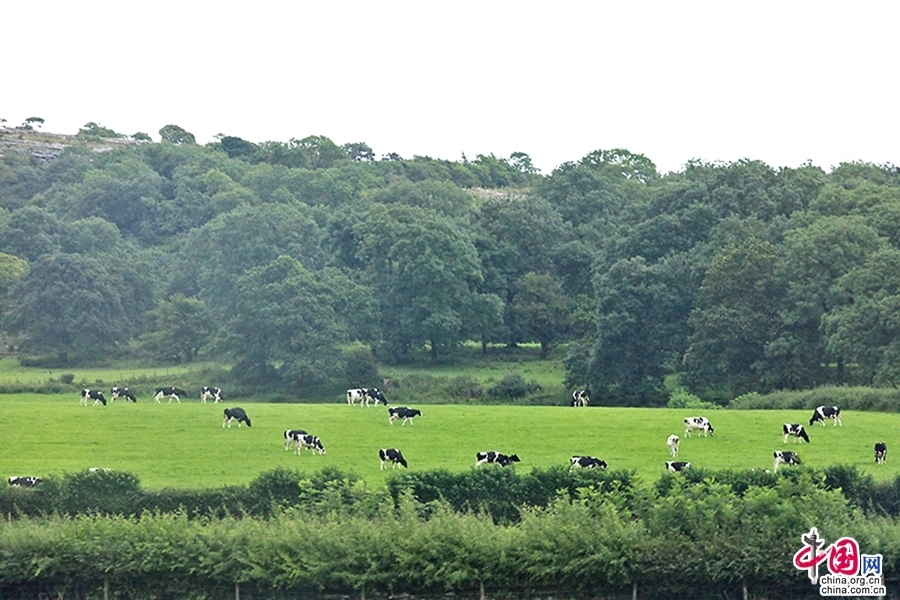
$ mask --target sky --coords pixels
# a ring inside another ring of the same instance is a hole
[[[454,160],[526,152],[543,174],[598,149],[623,148],[650,158],[662,173],[681,170],[687,161],[731,162],[743,159],[761,160],[773,167],[797,167],[809,160],[827,171],[845,161],[900,164],[900,121],[897,114],[900,1],[819,2],[779,0],[687,2],[595,1],[287,1],[220,2],[192,1],[5,0],[0,6],[0,115],[12,127],[31,117],[43,117],[46,132],[73,134],[90,121],[124,134],[147,133],[159,141],[159,128],[173,123],[194,134],[199,143],[213,142],[217,134],[236,136],[255,143],[323,135],[338,144],[366,142],[379,157],[389,153]]]

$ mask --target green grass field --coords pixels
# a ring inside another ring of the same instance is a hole
[[[819,468],[834,463],[854,465],[884,481],[900,473],[900,460],[893,460],[889,449],[887,465],[874,465],[872,446],[881,439],[894,449],[892,433],[900,427],[900,414],[845,412],[843,427],[808,427],[812,444],[781,443],[781,425],[785,422],[807,423],[812,411],[712,411],[705,413],[716,429],[715,437],[683,437],[682,419],[697,411],[664,409],[440,405],[421,406],[424,414],[411,425],[389,424],[385,407],[354,408],[343,404],[276,404],[240,402],[252,420],[253,428],[222,428],[223,404],[202,404],[194,398],[178,404],[156,404],[143,398],[136,404],[117,402],[104,407],[79,406],[78,397],[19,394],[0,397],[4,412],[0,450],[0,475],[46,475],[97,467],[133,472],[146,488],[196,488],[248,483],[262,472],[283,466],[313,471],[328,465],[355,473],[374,486],[383,481],[387,472],[379,472],[378,448],[400,447],[413,470],[448,469],[455,472],[472,468],[477,450],[493,450],[520,455],[518,470],[567,464],[571,454],[594,455],[609,462],[610,468],[634,469],[648,482],[658,478],[669,455],[664,441],[673,432],[683,438],[679,458],[705,468],[772,469],[772,451],[782,448],[798,451],[806,464]],[[328,452],[324,456],[284,451],[283,430],[298,427],[320,436]]]

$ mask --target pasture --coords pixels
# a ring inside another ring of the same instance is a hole
[[[695,415],[691,409],[585,408],[539,406],[425,405],[413,425],[389,424],[385,406],[362,408],[345,404],[200,403],[197,399],[159,405],[144,397],[136,404],[120,401],[104,406],[79,406],[78,395],[55,396],[24,394],[3,396],[4,417],[0,442],[2,476],[59,474],[95,467],[128,471],[138,476],[144,488],[199,488],[248,483],[263,471],[284,467],[313,471],[329,465],[358,475],[371,485],[381,484],[389,471],[379,471],[378,448],[399,447],[413,470],[447,469],[453,472],[473,468],[476,452],[487,449],[520,455],[519,470],[567,464],[572,454],[592,455],[607,461],[611,469],[633,469],[647,482],[658,478],[669,455],[664,441],[673,432],[682,438],[679,458],[702,468],[771,469],[773,450],[788,449],[799,452],[805,464],[819,468],[834,463],[852,464],[884,481],[900,474],[900,450],[891,434],[900,430],[900,414],[845,412],[843,427],[807,427],[812,443],[782,443],[781,427],[785,421],[807,424],[811,411],[712,411],[705,413],[715,428],[715,436],[684,438],[683,417]],[[328,453],[317,456],[305,450],[301,456],[284,450],[283,430],[304,429],[320,437]],[[246,409],[254,426],[222,428],[223,407],[239,405]],[[873,444],[882,439],[889,447],[886,465],[874,465]]]

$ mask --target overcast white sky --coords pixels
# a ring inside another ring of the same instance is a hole
[[[256,1],[239,3],[200,1],[5,1],[0,4],[0,117],[15,126],[32,116],[45,118],[44,131],[73,134],[90,120],[125,134],[147,132],[157,141],[159,128],[172,122],[207,143],[219,132],[257,142],[325,135],[338,144],[363,140],[380,156],[389,152],[458,160],[462,155],[528,153],[543,173],[597,149],[622,148],[648,156],[662,172],[680,170],[687,160],[728,161],[749,158],[792,168],[808,160],[826,169],[849,160],[900,164],[900,121],[898,117],[900,1],[813,2],[767,1],[654,2],[388,1]]]

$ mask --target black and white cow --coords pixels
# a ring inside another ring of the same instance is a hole
[[[287,430],[284,432],[285,444],[285,451],[289,450],[291,444],[296,444],[297,442],[296,438],[301,435],[307,434],[308,432],[304,430]]]
[[[680,442],[679,436],[673,434],[668,437],[667,442],[667,446],[672,457],[676,457],[678,453]]]
[[[170,386],[168,387],[162,387],[156,388],[154,399],[157,403],[161,403],[161,398],[168,396],[170,404],[173,399],[180,403],[180,396],[187,396],[187,392],[177,387]]]
[[[802,439],[809,443],[810,441],[807,433],[802,425],[803,424],[791,424],[785,423],[783,426],[783,439],[784,443],[787,443],[789,437],[794,437],[796,442],[798,442]]]
[[[667,472],[676,473],[692,467],[691,462],[678,461],[669,461],[665,462]]]
[[[886,457],[887,448],[885,442],[877,442],[874,447],[875,456],[875,460],[876,464],[884,464]]]
[[[366,397],[365,402],[367,407],[369,404],[369,400],[371,399],[376,407],[380,401],[385,407],[387,404],[387,400],[384,394],[377,388],[370,388],[366,390]]]
[[[367,390],[363,388],[358,388],[354,389],[347,389],[347,401],[348,405],[354,405],[358,401],[360,402],[360,406],[362,406],[367,396],[366,394]]]
[[[685,436],[690,438],[691,431],[699,430],[703,432],[704,436],[713,435],[714,429],[706,417],[695,416],[697,417],[689,417],[684,419],[685,429]]]
[[[809,425],[812,426],[815,422],[819,422],[824,427],[826,418],[831,418],[834,422],[835,426],[842,425],[841,416],[841,409],[837,406],[818,406],[815,410],[809,421]]]
[[[602,470],[607,468],[607,463],[604,461],[592,456],[572,456],[570,460],[570,470],[578,468],[598,468]]]
[[[201,390],[200,398],[202,403],[206,403],[209,398],[214,399],[214,404],[224,400],[224,396],[221,389],[217,387],[211,386],[203,386]]]
[[[590,398],[587,390],[575,390],[572,395],[572,399],[571,406],[576,407],[586,407],[589,403]]]
[[[94,390],[86,388],[82,390],[81,395],[80,405],[87,406],[89,400],[94,400],[93,404],[95,407],[98,403],[102,403],[105,407],[107,405],[107,401],[101,390]]]
[[[325,454],[326,452],[320,438],[311,434],[303,433],[295,436],[296,448],[296,454],[300,455],[303,448],[308,448],[313,453],[317,452],[321,455]]]
[[[42,481],[40,478],[32,476],[14,476],[8,478],[9,485],[16,487],[25,487],[32,488],[37,486]]]
[[[411,424],[413,423],[413,418],[422,414],[420,410],[407,407],[391,407],[388,409],[389,415],[389,423],[392,425],[394,419],[402,419],[401,425],[405,425],[407,421]]]
[[[516,454],[508,455],[493,451],[484,451],[476,453],[476,461],[475,468],[485,463],[497,463],[504,467],[516,462],[520,462],[519,458]]]
[[[773,455],[774,457],[774,470],[776,473],[780,464],[794,465],[798,465],[802,464],[798,454],[794,452],[786,451],[775,451]]]
[[[399,464],[408,469],[408,464],[399,449],[393,448],[385,448],[379,450],[379,455],[381,462],[380,470],[383,470],[386,462],[392,463],[392,469],[395,468]]]
[[[115,401],[119,398],[123,398],[131,401],[136,403],[136,396],[132,393],[128,387],[112,387],[111,390],[111,401]]]
[[[237,421],[239,428],[242,423],[246,423],[250,428],[251,422],[244,409],[237,407],[234,408],[228,408],[224,409],[223,429],[226,425],[230,428],[232,421]]]

